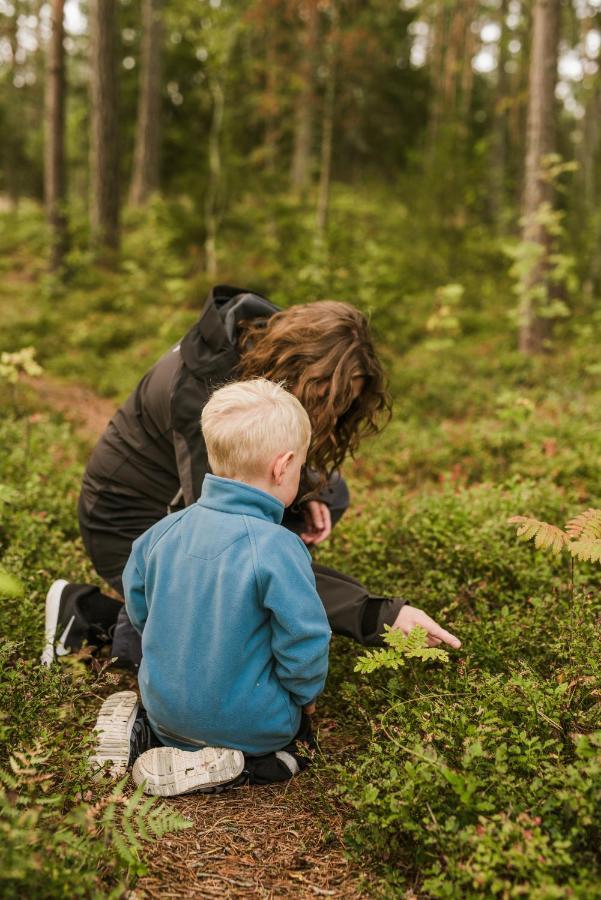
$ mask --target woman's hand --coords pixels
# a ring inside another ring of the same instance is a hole
[[[308,501],[304,507],[305,527],[300,536],[303,541],[306,545],[315,545],[319,544],[328,538],[332,529],[331,513],[327,505],[320,501]]]
[[[432,647],[444,643],[455,649],[461,648],[461,643],[458,638],[438,625],[434,620],[420,609],[405,604],[401,609],[392,627],[394,629],[400,629],[406,636],[414,627],[419,626],[425,629],[428,635],[427,640],[428,645]]]

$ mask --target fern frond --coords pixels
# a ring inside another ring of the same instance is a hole
[[[128,865],[138,864],[142,855],[143,844],[167,833],[189,828],[193,825],[191,821],[158,801],[156,797],[146,797],[141,785],[128,798],[123,792],[127,779],[126,775],[115,787],[107,799],[98,823],[99,829],[108,845],[112,845],[119,857]]]
[[[137,823],[140,838],[144,841],[149,841],[154,838],[149,829],[150,811],[156,804],[156,798],[152,796],[147,796],[140,805],[138,810]]]
[[[398,650],[388,649],[379,649],[365,652],[364,656],[358,658],[354,670],[356,672],[369,673],[382,668],[398,669],[404,666],[405,662]]]
[[[12,791],[16,790],[19,784],[19,780],[15,776],[4,769],[0,768],[0,785],[4,785],[7,789]]]
[[[195,827],[193,821],[187,818],[175,810],[173,810],[165,804],[160,804],[152,809],[146,821],[149,827],[158,839],[165,834]]]
[[[534,539],[536,549],[547,549],[558,555],[569,543],[569,535],[558,527],[531,517],[521,516],[513,516],[507,521],[511,524],[517,525],[516,531],[518,539],[525,542]]]
[[[601,510],[593,508],[589,508],[584,512],[577,516],[570,519],[566,525],[566,531],[571,539],[594,540],[601,539]]]
[[[355,672],[370,673],[381,668],[398,669],[406,665],[406,658],[414,658],[424,660],[431,660],[448,661],[448,653],[442,649],[427,647],[427,631],[421,627],[416,627],[407,635],[398,629],[393,629],[389,626],[385,626],[385,632],[383,639],[388,647],[376,650],[366,651],[364,655],[357,660],[355,667]]]
[[[601,562],[601,539],[583,539],[576,541],[569,542],[568,548],[572,556],[582,561]]]

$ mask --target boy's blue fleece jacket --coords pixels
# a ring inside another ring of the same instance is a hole
[[[325,686],[331,632],[322,602],[317,594],[309,554],[299,537],[280,525],[284,510],[283,504],[268,493],[233,480],[207,474],[198,502],[159,521],[135,541],[123,577],[127,611],[135,628],[142,634],[143,657],[139,673],[140,692],[152,726],[163,743],[189,750],[203,745],[232,747],[255,755],[280,749],[293,739],[300,725],[301,707],[315,699]]]

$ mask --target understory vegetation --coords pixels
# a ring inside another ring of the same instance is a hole
[[[391,896],[575,898],[601,897],[601,568],[578,561],[573,584],[570,561],[518,540],[508,519],[518,514],[561,525],[588,507],[601,506],[601,368],[594,352],[601,337],[601,316],[584,297],[577,315],[557,327],[552,352],[540,359],[516,354],[514,304],[503,245],[482,227],[444,226],[409,213],[402,202],[340,189],[332,197],[332,223],[327,245],[314,246],[309,212],[282,197],[251,208],[242,203],[223,224],[224,254],[220,280],[263,291],[281,305],[327,296],[352,301],[370,315],[390,377],[395,406],[393,420],[383,434],[364,443],[347,470],[354,503],[318,559],[366,582],[374,593],[401,594],[462,638],[463,646],[444,660],[407,659],[400,668],[354,673],[361,650],[342,638],[333,641],[331,675],[321,707],[348,735],[349,753],[321,762],[325,802],[345,809],[347,850],[383,877]],[[91,782],[85,763],[97,701],[124,678],[100,661],[67,657],[50,670],[40,669],[44,594],[51,579],[94,580],[77,532],[76,502],[87,446],[57,414],[40,406],[32,381],[12,383],[0,380],[0,567],[16,581],[0,602],[3,644],[0,674],[2,892],[4,896],[118,896],[145,870],[145,848],[155,833],[186,826],[169,808],[143,809],[125,785],[111,798],[111,787]],[[0,234],[2,349],[11,352],[32,345],[46,374],[91,386],[117,402],[196,318],[209,283],[189,263],[186,206],[156,203],[127,223],[121,267],[112,273],[95,266],[75,238],[62,282],[44,273],[48,239],[37,209],[24,205]]]

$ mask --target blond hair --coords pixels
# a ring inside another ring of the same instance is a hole
[[[205,406],[201,416],[201,426],[207,449],[209,462],[213,473],[223,477],[258,475],[275,455],[292,450],[296,452],[306,451],[311,437],[311,427],[308,415],[299,401],[294,396],[279,385],[266,379],[255,379],[249,381],[232,383],[215,391]]]

